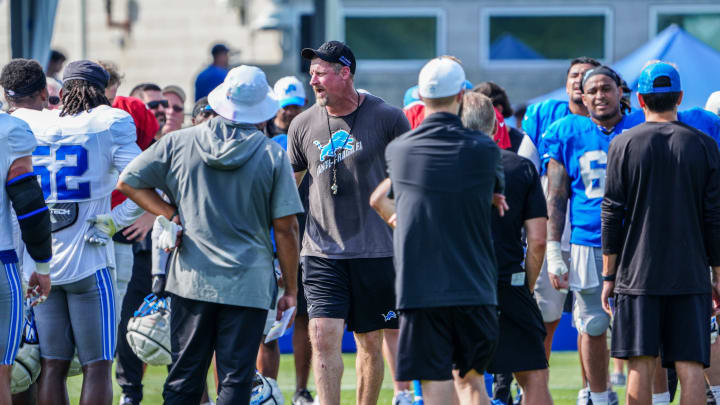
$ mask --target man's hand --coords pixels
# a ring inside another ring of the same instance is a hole
[[[156,217],[155,215],[148,212],[146,212],[137,219],[133,224],[129,226],[122,232],[125,237],[130,240],[136,241],[140,241],[144,240],[152,228],[154,222]]]
[[[91,225],[84,238],[88,243],[99,245],[105,245],[110,242],[113,236],[117,231],[117,227],[110,215],[104,214],[99,215],[95,215],[86,220]]]
[[[395,213],[393,213],[387,221],[387,222],[391,227],[391,228],[395,229],[397,225],[397,214]]]
[[[611,308],[609,302],[609,298],[614,297],[614,293],[615,281],[604,281],[602,290],[601,297],[602,306],[604,310],[609,316],[613,316]]]
[[[504,195],[499,193],[494,193],[493,196],[492,200],[492,204],[496,207],[500,216],[503,217],[506,210],[507,211],[511,208],[507,205],[506,199]]]
[[[183,227],[180,224],[179,217],[175,216],[172,221],[171,221],[161,215],[156,217],[153,225],[153,229],[160,232],[157,235],[157,247],[169,251],[179,246]]]
[[[35,306],[45,301],[49,295],[51,290],[51,282],[49,274],[40,274],[36,272],[33,272],[29,279],[28,286],[26,293],[26,298],[36,298],[31,302],[31,306]],[[47,264],[45,263],[37,263],[40,264]]]
[[[289,309],[297,306],[297,292],[289,292],[286,290],[279,300],[277,304],[277,314],[276,319],[277,321],[281,320],[284,312]],[[294,322],[297,312],[296,309],[287,327],[291,326]]]
[[[152,278],[152,285],[151,290],[157,297],[162,298],[167,295],[165,291],[166,281],[166,274],[155,274]]]
[[[557,241],[548,241],[546,249],[547,264],[547,268],[550,280],[554,288],[562,292],[567,292],[569,286],[568,277],[568,269],[562,257],[561,243]]]

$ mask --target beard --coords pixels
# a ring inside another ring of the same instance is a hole
[[[620,108],[618,105],[618,108],[613,111],[609,111],[605,113],[599,114],[595,113],[594,110],[590,112],[591,117],[599,121],[605,121],[615,117],[620,114]]]

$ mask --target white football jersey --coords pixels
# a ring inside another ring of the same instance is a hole
[[[36,141],[29,126],[23,121],[0,111],[0,181],[2,185],[0,192],[0,251],[17,248],[13,235],[18,233],[13,225],[14,219],[14,215],[9,197],[6,191],[7,176],[12,163],[19,158],[31,155],[36,146]]]
[[[136,130],[132,117],[125,111],[103,105],[86,112],[71,116],[59,116],[60,110],[41,110],[17,109],[13,115],[26,121],[34,132],[38,145],[33,154],[33,168],[48,204],[77,203],[77,216],[74,222],[52,233],[53,258],[50,263],[51,275],[54,284],[67,284],[89,276],[112,263],[112,250],[103,246],[86,243],[84,237],[91,225],[87,221],[91,216],[110,213],[110,196],[116,185],[119,173],[141,151],[136,144]],[[27,278],[34,270],[34,262],[25,253],[24,272]],[[51,208],[51,214],[61,216],[71,211],[65,207]]]

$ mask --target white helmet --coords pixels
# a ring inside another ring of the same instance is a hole
[[[26,391],[37,379],[41,370],[40,353],[37,335],[37,330],[35,326],[33,310],[29,309],[26,313],[20,347],[16,355],[11,374],[11,393],[16,394]]]
[[[12,368],[11,379],[11,393],[16,394],[26,391],[37,379],[41,371],[40,354],[39,345],[31,343],[23,342],[17,353],[14,364]]]
[[[265,377],[258,372],[257,372],[253,380],[251,394],[250,405],[259,405],[263,404],[272,405],[283,405],[284,399],[275,379]]]
[[[170,342],[170,313],[168,304],[166,298],[158,299],[153,293],[145,298],[145,302],[128,322],[126,338],[130,347],[140,360],[150,365],[169,365],[172,361],[171,357]]]
[[[67,377],[72,377],[83,374],[82,367],[82,366],[79,360],[78,354],[76,349],[72,360],[69,367]]]

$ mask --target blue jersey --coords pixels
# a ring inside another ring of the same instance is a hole
[[[698,107],[694,107],[687,110],[679,111],[678,114],[678,121],[701,131],[713,138],[720,146],[720,117],[713,113]],[[645,121],[643,110],[632,111],[630,115],[632,119],[641,123]]]
[[[543,165],[540,165],[540,155],[542,136],[551,124],[571,114],[568,102],[555,100],[550,99],[539,103],[532,104],[528,107],[522,123],[522,128],[526,135],[523,139],[518,154],[532,161],[540,173],[544,174]]]
[[[611,133],[607,134],[588,117],[572,114],[552,124],[543,135],[541,152],[544,162],[552,158],[564,165],[571,182],[570,207],[571,243],[580,245],[601,247],[601,204],[604,194],[607,154],[610,142],[616,135],[642,122],[645,118],[637,115],[626,116],[617,124]]]

